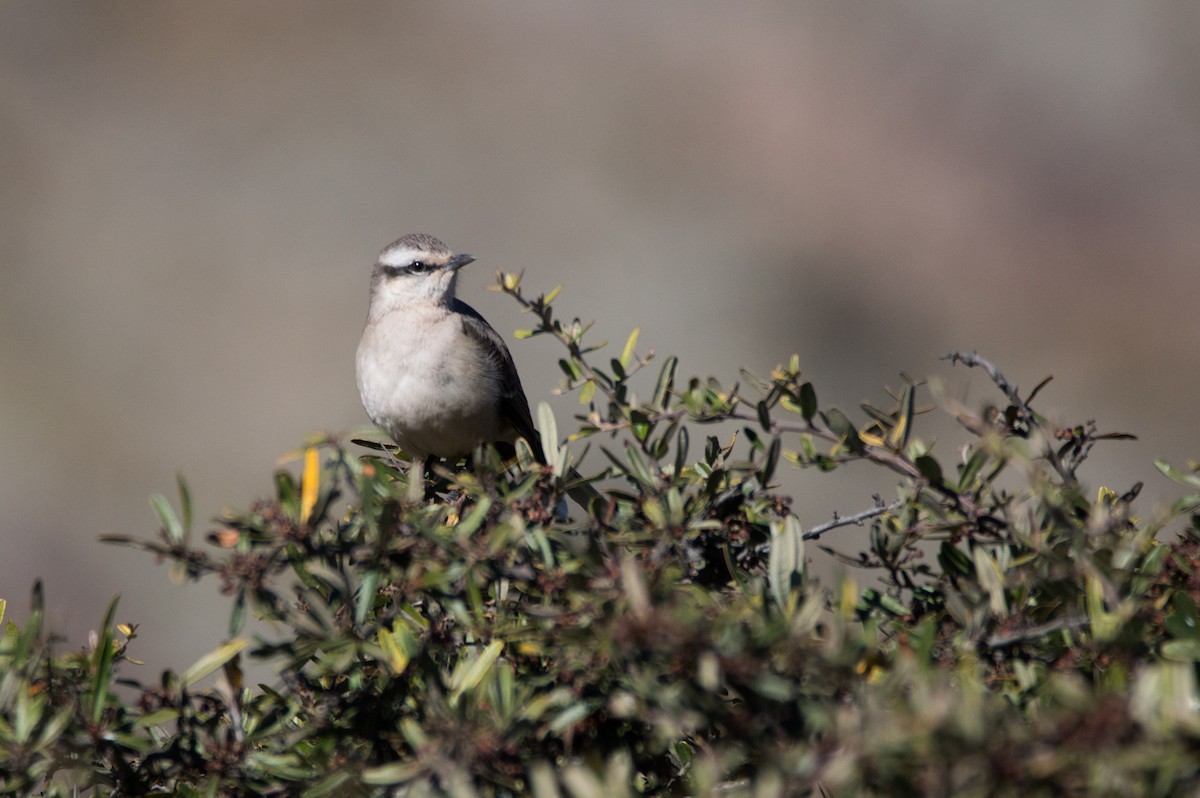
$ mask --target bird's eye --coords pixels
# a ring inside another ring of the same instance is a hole
[[[410,273],[419,274],[426,272],[429,268],[428,264],[422,261],[416,260],[409,265],[408,270]]]

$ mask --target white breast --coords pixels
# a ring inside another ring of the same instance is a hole
[[[498,416],[496,397],[487,375],[487,365],[480,360],[475,345],[461,333],[461,319],[444,307],[418,311],[396,310],[366,328],[357,350],[357,379],[360,396],[370,418],[391,435],[397,444],[415,456],[457,457],[467,453],[481,442],[500,440],[504,432]]]

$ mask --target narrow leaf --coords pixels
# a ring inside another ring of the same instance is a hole
[[[627,369],[632,359],[640,333],[640,328],[634,328],[629,337],[626,343],[619,360],[622,368]]]
[[[248,644],[247,640],[239,638],[226,642],[215,650],[203,656],[187,669],[183,675],[184,686],[189,686],[220,668],[240,653]]]
[[[673,389],[678,362],[677,357],[671,356],[666,359],[658,377],[653,397],[652,404],[660,409],[665,410],[669,403],[670,394]]]
[[[380,571],[372,569],[365,573],[360,586],[355,609],[355,622],[359,627],[365,623],[374,602],[376,591],[380,578]]]
[[[119,596],[110,603],[98,635],[97,645],[94,654],[95,659],[94,663],[95,671],[93,679],[93,723],[99,725],[106,699],[113,660],[115,656],[115,644],[112,633],[113,621]]]
[[[787,610],[793,589],[802,583],[805,569],[803,539],[801,525],[795,516],[789,515],[784,518],[783,523],[771,522],[772,533],[768,564],[769,585],[772,596],[781,609]]]
[[[150,503],[158,518],[169,543],[173,545],[181,545],[184,541],[184,530],[179,520],[167,499],[158,493],[150,497]]]
[[[504,645],[502,641],[494,641],[468,663],[460,663],[456,669],[451,680],[450,706],[454,706],[463,693],[477,687],[490,670],[503,649]]]
[[[177,474],[177,483],[180,499],[180,508],[182,516],[182,525],[185,537],[190,534],[192,522],[192,505],[190,491],[185,480],[181,474]]]
[[[1004,578],[998,562],[989,555],[985,549],[981,547],[975,549],[973,556],[977,578],[981,586],[989,595],[989,608],[994,616],[1002,616],[1007,614],[1007,603],[1004,587]]]
[[[646,488],[652,488],[656,485],[656,481],[651,471],[649,466],[645,461],[640,451],[631,444],[626,446],[626,453],[629,467],[625,470]]]
[[[897,419],[888,436],[888,446],[894,450],[901,450],[906,446],[911,430],[914,411],[914,398],[915,390],[910,383],[905,388],[901,398]]]
[[[320,462],[317,449],[313,447],[308,447],[305,452],[304,464],[301,487],[300,524],[307,524],[317,501],[319,489]]]
[[[550,406],[546,401],[538,402],[537,411],[537,426],[541,439],[542,451],[547,463],[554,469],[555,473],[559,473],[559,463],[561,459],[558,439],[557,424]]]

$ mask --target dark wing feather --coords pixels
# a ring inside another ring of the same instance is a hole
[[[491,359],[501,380],[500,385],[502,389],[500,398],[499,411],[501,419],[512,427],[520,437],[525,438],[539,463],[545,464],[540,437],[533,423],[527,398],[524,392],[514,361],[503,339],[477,311],[466,303],[456,299],[452,309],[461,315],[464,333],[482,345],[487,357]]]

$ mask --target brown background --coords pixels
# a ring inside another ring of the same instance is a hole
[[[354,390],[352,356],[365,311],[367,273],[378,250],[403,232],[429,231],[480,260],[463,275],[462,291],[506,336],[529,323],[507,299],[484,291],[495,268],[526,269],[531,290],[563,283],[562,312],[597,321],[597,335],[619,344],[634,325],[659,353],[680,353],[683,371],[735,380],[739,365],[762,371],[796,351],[822,399],[851,409],[907,373],[941,376],[976,403],[990,394],[985,380],[936,361],[948,349],[980,349],[1026,388],[1054,373],[1041,405],[1063,422],[1098,418],[1102,427],[1139,433],[1139,442],[1108,446],[1084,475],[1091,487],[1146,481],[1152,500],[1179,495],[1150,462],[1200,456],[1196,411],[1200,229],[1200,14],[1191,3],[829,3],[244,3],[74,3],[16,0],[0,5],[0,589],[20,619],[33,577],[45,577],[53,624],[77,647],[115,593],[123,594],[119,618],[142,624],[135,653],[154,667],[183,668],[221,639],[228,611],[212,583],[177,589],[148,557],[95,542],[99,532],[153,533],[148,494],[173,492],[176,469],[192,482],[199,522],[268,492],[275,459],[317,429],[345,431],[365,421]],[[852,468],[843,474],[788,477],[805,525],[863,508],[890,480]],[[558,381],[555,345],[538,339],[513,344],[531,401],[552,400],[564,427],[575,400],[550,396]],[[949,459],[960,438],[947,426],[938,450]]]

